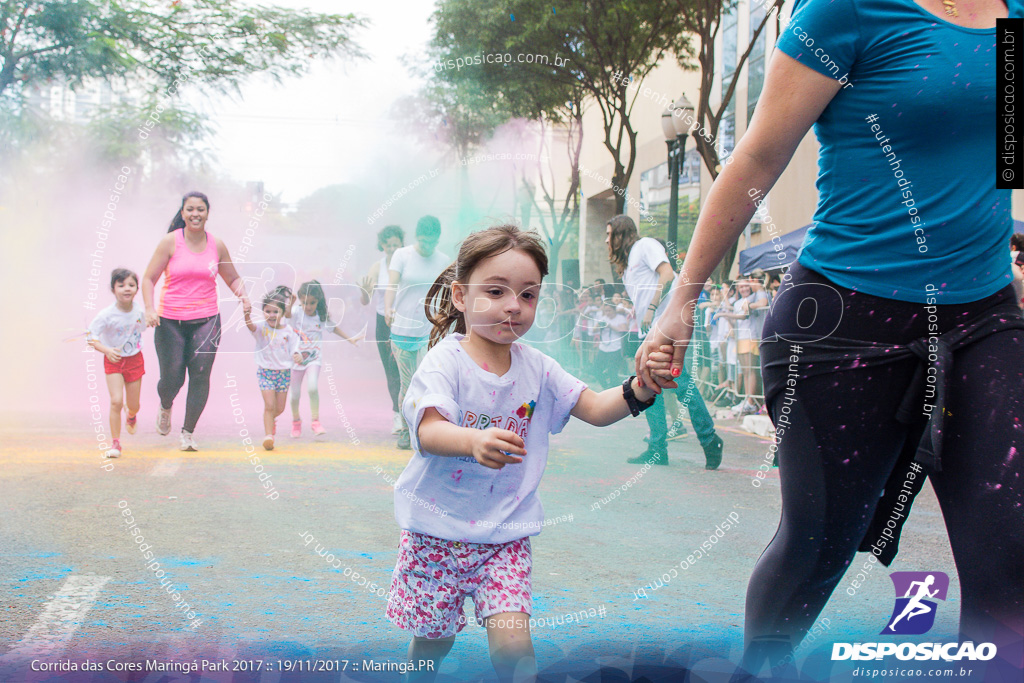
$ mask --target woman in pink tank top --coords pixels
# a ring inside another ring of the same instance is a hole
[[[147,268],[141,284],[148,323],[156,327],[154,341],[160,368],[160,379],[157,387],[161,403],[157,421],[157,431],[164,436],[170,432],[172,403],[188,376],[189,382],[180,449],[188,451],[198,450],[192,434],[208,399],[210,376],[221,332],[216,283],[218,274],[243,304],[247,302],[244,286],[222,241],[213,237],[205,228],[209,212],[209,200],[203,193],[190,192],[183,197],[181,209],[173,218],[167,234],[160,242]],[[161,275],[164,279],[159,305],[154,307],[154,289]]]

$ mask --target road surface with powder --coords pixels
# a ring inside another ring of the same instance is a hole
[[[261,473],[247,456],[238,425],[226,417],[203,417],[199,453],[180,453],[171,438],[155,435],[147,413],[136,436],[124,436],[127,453],[105,472],[80,414],[46,423],[29,417],[4,425],[0,473],[2,515],[0,569],[4,598],[0,634],[0,680],[53,680],[54,673],[25,672],[32,662],[179,662],[263,662],[256,674],[205,672],[202,680],[283,680],[279,668],[296,661],[350,661],[345,675],[355,680],[396,680],[409,638],[382,617],[398,542],[390,480],[400,473],[410,454],[394,449],[389,414],[360,408],[353,386],[344,386],[352,431],[343,428],[322,380],[323,423],[332,431],[323,442],[280,436],[278,450],[260,455]],[[646,425],[642,419],[627,419],[606,429],[594,428],[575,420],[552,441],[541,493],[549,524],[533,541],[534,640],[540,668],[555,679],[581,678],[602,666],[621,668],[632,677],[648,667],[692,667],[700,674],[692,680],[726,681],[724,658],[739,659],[746,581],[756,560],[776,529],[780,507],[777,469],[753,486],[769,442],[741,431],[736,421],[720,422],[727,449],[720,471],[707,472],[695,437],[671,443],[671,465],[644,470],[624,459],[639,452]],[[893,608],[893,589],[885,569],[878,564],[854,590],[850,571],[821,615],[828,631],[800,654],[813,654],[807,670],[828,665],[829,640],[875,639]],[[894,569],[944,571],[951,576],[950,597],[941,607],[931,637],[955,638],[959,588],[936,502],[928,486],[911,515]],[[453,680],[492,676],[484,630],[472,622],[471,603],[466,602],[470,621],[441,670]],[[245,428],[259,431],[260,416],[250,399],[244,412]],[[167,680],[120,672],[103,680]],[[302,680],[339,680],[339,673],[300,674]],[[363,672],[363,659],[379,664],[384,671]],[[229,400],[222,385],[210,402]]]

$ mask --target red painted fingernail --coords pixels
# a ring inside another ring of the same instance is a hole
[[[681,369],[677,367],[673,367],[671,371],[672,378],[673,377],[679,377],[681,373]]]

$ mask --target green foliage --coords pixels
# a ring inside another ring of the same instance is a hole
[[[355,58],[364,56],[350,35],[355,29],[365,26],[365,21],[350,14],[325,14],[267,6],[244,4],[230,0],[166,0],[157,4],[143,0],[98,1],[86,0],[0,0],[0,95],[56,78],[74,88],[88,78],[115,79],[141,77],[166,88],[184,71],[190,71],[192,79],[220,91],[236,89],[249,74],[264,73],[278,80],[286,75],[303,73],[313,60],[340,57]]]
[[[510,54],[512,62],[474,64],[452,74],[451,67],[442,71],[442,78],[460,78],[465,71],[500,94],[504,108],[512,114],[557,119],[575,106],[578,112],[584,100],[600,109],[603,126],[603,143],[614,161],[613,183],[624,188],[633,172],[636,155],[636,133],[628,117],[637,94],[629,95],[626,90],[626,77],[644,78],[667,53],[685,56],[691,52],[676,0],[579,0],[553,8],[550,2],[519,0],[515,5],[515,21],[510,20],[508,6],[497,0],[442,0],[434,19],[438,26],[434,57],[474,57],[478,55]],[[518,61],[520,55],[535,55],[533,63]],[[623,199],[619,197],[617,209],[621,212]],[[560,111],[560,103],[571,103]]]

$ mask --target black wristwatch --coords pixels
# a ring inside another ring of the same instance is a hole
[[[623,382],[623,395],[633,417],[639,416],[642,411],[653,405],[658,395],[656,395],[646,402],[639,400],[636,396],[631,385],[636,376],[632,376]]]

